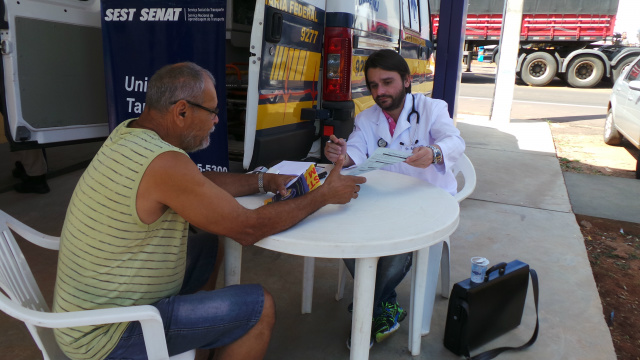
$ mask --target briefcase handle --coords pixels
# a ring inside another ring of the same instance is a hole
[[[487,282],[489,279],[489,274],[497,270],[498,272],[499,270],[499,276],[501,276],[505,274],[507,264],[506,262],[502,262],[493,266],[486,271],[484,279],[484,282]]]

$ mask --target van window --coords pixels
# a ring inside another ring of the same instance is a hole
[[[420,6],[417,0],[403,0],[402,8],[403,10],[403,23],[405,28],[408,28],[420,33]]]
[[[232,22],[235,24],[251,26],[252,25],[255,8],[256,0],[233,0],[232,17]]]

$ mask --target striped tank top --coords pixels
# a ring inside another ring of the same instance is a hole
[[[151,304],[178,293],[183,281],[186,261],[186,242],[188,223],[170,208],[154,223],[146,225],[138,218],[136,208],[136,194],[141,179],[147,167],[154,158],[167,151],[185,152],[165,142],[154,131],[126,127],[133,120],[128,120],[119,125],[110,135],[92,161],[77,184],[68,208],[62,232],[53,307],[54,312],[63,312]],[[72,359],[102,359],[109,354],[118,342],[129,323],[117,323],[104,325],[56,329],[55,334],[61,349]]]

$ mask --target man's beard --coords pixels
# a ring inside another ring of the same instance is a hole
[[[404,87],[399,93],[393,95],[389,95],[379,96],[374,99],[377,105],[383,110],[388,112],[395,110],[399,108],[404,104],[404,101],[406,94]],[[390,98],[391,102],[386,105],[383,105],[380,100],[384,98]]]
[[[215,125],[204,138],[198,138],[193,132],[184,136],[183,140],[183,144],[182,148],[185,152],[189,153],[198,151],[207,148],[210,144],[210,135],[215,129]]]

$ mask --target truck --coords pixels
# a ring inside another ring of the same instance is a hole
[[[618,45],[601,45],[605,42],[613,42],[618,0],[525,0],[520,35],[520,45],[516,73],[523,82],[531,86],[546,86],[557,76],[570,86],[578,88],[588,88],[596,86],[605,78],[614,82],[622,72],[640,53],[640,48]],[[466,51],[470,54],[477,53],[479,48],[491,49],[487,56],[497,63],[500,55],[499,45],[503,18],[504,0],[469,0],[464,38]],[[431,5],[433,30],[437,40],[437,32],[439,25],[439,10],[440,0],[429,0]]]
[[[228,129],[225,135],[229,161],[240,162],[244,169],[273,165],[279,161],[321,157],[324,140],[331,133],[344,138],[351,132],[356,114],[374,104],[364,80],[363,65],[369,54],[378,49],[395,49],[406,59],[411,69],[413,91],[429,94],[433,87],[434,60],[428,3],[408,0],[222,0],[224,12],[213,12],[221,9],[196,9],[204,0],[172,1],[167,10],[153,1],[65,0],[3,0],[6,23],[1,32],[3,114],[7,136],[13,149],[54,146],[73,142],[104,139],[110,131],[108,114],[114,104],[108,104],[107,82],[122,84],[138,92],[136,100],[121,104],[132,108],[129,118],[135,117],[144,110],[144,85],[155,69],[141,75],[110,79],[105,71],[110,61],[103,53],[103,41],[109,38],[101,28],[110,21],[172,21],[205,20],[223,13],[226,30],[222,63],[226,65],[225,77],[216,79],[217,92],[224,95],[226,102],[221,108],[219,129]],[[114,42],[123,42],[136,37],[136,32],[123,36],[119,33]],[[226,166],[198,164],[200,168],[227,171]],[[154,47],[149,44],[141,53],[131,53],[136,57]],[[208,44],[193,44],[194,52]],[[110,9],[114,2],[119,8]]]

